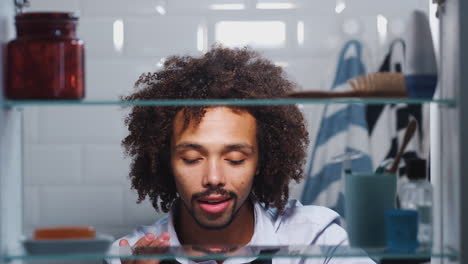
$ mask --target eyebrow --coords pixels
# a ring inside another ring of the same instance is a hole
[[[197,144],[191,143],[182,143],[175,146],[176,151],[177,150],[192,149],[198,150],[202,150],[203,148],[202,146]]]
[[[248,144],[236,144],[232,145],[228,145],[225,147],[228,151],[237,150],[247,149],[251,151],[252,152],[256,151],[255,150],[254,147]]]
[[[182,143],[177,145],[176,144],[175,149],[176,151],[180,151],[190,149],[196,150],[206,155],[207,151],[203,146],[193,143]],[[228,152],[231,151],[240,150],[238,151],[244,150],[248,150],[252,152],[253,153],[255,152],[255,148],[252,146],[248,144],[231,144],[233,145],[228,145],[224,146],[223,154]]]

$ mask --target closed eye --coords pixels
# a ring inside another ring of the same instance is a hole
[[[194,164],[198,162],[198,161],[202,159],[200,158],[194,159],[190,159],[182,158],[183,161],[187,164]]]
[[[234,165],[238,165],[242,164],[245,160],[246,159],[238,160],[231,160],[227,159],[227,161]]]

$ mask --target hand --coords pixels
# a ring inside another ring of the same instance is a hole
[[[164,231],[159,237],[155,237],[155,235],[151,233],[146,234],[145,236],[141,238],[134,244],[133,249],[139,254],[145,254],[145,248],[152,247],[148,253],[155,254],[164,253],[169,245],[170,234]],[[121,260],[121,264],[159,264],[161,261],[154,259],[145,260],[141,259],[142,260]],[[130,246],[129,242],[125,239],[121,239],[119,242],[119,246]]]

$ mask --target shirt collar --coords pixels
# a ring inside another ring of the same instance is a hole
[[[279,240],[276,234],[275,229],[271,220],[269,216],[266,211],[260,203],[254,201],[254,232],[251,239],[245,246],[258,246],[279,245]],[[180,247],[181,245],[180,241],[175,230],[174,223],[176,214],[177,206],[174,206],[171,210],[169,216],[167,229],[170,236],[170,245],[174,247]],[[239,258],[229,259],[223,262],[227,264],[231,262],[230,260],[237,263],[246,263],[250,262],[256,258],[254,257],[250,258]],[[177,261],[182,264],[195,263],[183,258],[176,258]]]

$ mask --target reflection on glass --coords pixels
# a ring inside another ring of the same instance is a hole
[[[297,6],[292,3],[257,3],[256,6],[257,9],[290,9],[297,8],[295,7]]]
[[[346,4],[344,0],[337,0],[336,3],[335,12],[338,14],[342,13],[346,7]]]
[[[155,5],[155,9],[159,14],[164,15],[166,14],[166,8],[165,10],[164,6],[160,5],[157,5],[156,7]]]
[[[241,10],[245,8],[245,5],[243,4],[212,4],[214,5],[210,5],[209,9],[216,10]]]
[[[197,260],[218,260],[230,258],[246,258],[261,259],[284,258],[290,259],[323,258],[350,258],[363,261],[362,263],[372,263],[375,258],[385,259],[427,259],[431,257],[457,258],[456,252],[450,248],[444,248],[437,251],[430,251],[426,249],[417,249],[412,252],[393,252],[388,249],[379,249],[375,248],[369,249],[355,248],[347,246],[321,246],[299,245],[255,246],[216,245],[186,245],[175,247],[119,247],[117,251],[113,248],[113,252],[119,252],[114,255],[110,254],[112,258],[143,258],[164,259],[187,258]]]
[[[153,7],[156,12],[161,15],[165,15],[167,11],[166,10],[166,1],[164,0],[153,0]]]
[[[298,45],[302,46],[304,43],[304,22],[302,21],[298,21],[297,26],[297,37]]]
[[[381,44],[385,43],[387,37],[388,25],[388,21],[386,17],[380,14],[377,17],[377,27],[379,38]]]
[[[206,30],[205,26],[200,24],[197,29],[197,50],[201,52],[202,52],[206,51],[206,46],[207,48],[206,42],[207,44],[206,37]]]
[[[202,260],[225,259],[236,259],[236,262],[247,263],[257,259],[283,259],[291,263],[307,259],[315,259],[332,258],[341,261],[356,263],[363,263],[370,264],[374,259],[389,260],[415,259],[422,260],[431,258],[436,259],[442,258],[454,261],[458,259],[458,252],[454,249],[450,247],[433,248],[431,251],[426,248],[419,248],[411,252],[402,253],[400,252],[392,252],[387,249],[368,249],[354,248],[347,246],[312,246],[308,245],[266,246],[227,246],[225,245],[216,247],[221,250],[217,252],[208,250],[206,246],[175,246],[163,248],[161,247],[149,247],[139,248],[127,246],[112,246],[106,254],[68,254],[58,251],[56,253],[40,254],[25,254],[22,248],[14,248],[5,255],[0,256],[0,261],[6,260],[5,263],[16,260],[98,260],[106,259],[108,263],[112,260],[118,260],[157,259],[162,260],[185,259]],[[55,261],[48,261],[44,263],[58,263]],[[241,262],[239,259],[246,260]],[[351,259],[354,261],[346,261]]]
[[[288,62],[278,61],[273,63],[275,64],[275,65],[280,67],[285,68],[289,66],[289,63]]]
[[[253,47],[270,48],[280,47],[284,46],[286,39],[286,26],[284,22],[280,21],[220,21],[215,26],[215,38],[216,42],[221,43],[229,47],[236,47],[249,45]]]
[[[334,162],[342,162],[348,160],[357,159],[363,156],[365,154],[361,151],[357,150],[353,150],[349,149],[351,150],[347,150],[347,152],[343,153],[333,157],[332,160]]]
[[[440,43],[439,45],[440,25],[439,18],[437,15],[438,5],[436,2],[432,1],[430,4],[429,11],[429,18],[431,31],[433,35],[434,46],[436,50],[436,54],[440,54],[439,49]]]
[[[164,58],[163,56],[157,63],[156,65],[158,69],[159,68],[163,66],[166,60],[165,56]]]
[[[252,246],[224,245],[184,245],[186,246],[170,247],[119,247],[119,256],[128,256],[129,254],[135,256],[147,256],[151,255],[158,256],[162,258],[177,257],[185,257],[197,259],[227,258],[231,257],[235,258],[244,257],[267,258],[280,257],[300,258],[307,257],[334,257],[332,256],[341,257],[367,257],[368,255],[365,251],[359,248],[352,248],[345,246],[316,246],[298,245],[258,246]],[[380,253],[384,253],[383,249]]]
[[[118,19],[114,21],[113,26],[113,42],[115,51],[120,52],[122,52],[124,43],[124,26],[123,21],[122,19]]]

